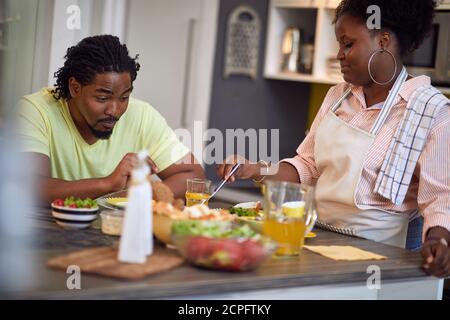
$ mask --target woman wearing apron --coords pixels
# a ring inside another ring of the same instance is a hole
[[[308,134],[297,150],[297,155],[273,165],[263,162],[251,163],[239,156],[230,156],[225,164],[217,166],[219,176],[224,177],[228,174],[232,163],[236,161],[244,163],[230,179],[278,180],[298,182],[316,186],[316,204],[320,227],[337,232],[360,237],[405,248],[409,222],[419,223],[423,216],[422,253],[424,259],[423,266],[432,275],[443,277],[450,275],[450,170],[450,104],[448,99],[430,85],[430,80],[427,76],[411,77],[403,66],[402,58],[421,44],[431,28],[435,4],[434,0],[343,0],[337,9],[335,20],[335,34],[340,47],[338,57],[345,82],[332,87],[327,94]],[[369,29],[369,15],[367,8],[372,5],[379,5],[381,28]]]

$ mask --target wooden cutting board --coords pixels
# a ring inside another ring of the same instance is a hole
[[[108,247],[97,247],[82,250],[50,259],[46,264],[51,268],[58,269],[66,271],[68,266],[72,265],[76,265],[80,268],[81,272],[89,273],[107,277],[131,280],[139,280],[149,275],[160,273],[177,267],[183,264],[184,259],[174,250],[155,248],[154,252],[147,260],[146,264],[134,264],[122,263],[117,260],[118,252],[118,248]]]

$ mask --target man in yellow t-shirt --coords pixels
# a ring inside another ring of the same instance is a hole
[[[128,184],[131,171],[137,163],[136,153],[142,150],[148,150],[148,161],[153,171],[170,187],[177,197],[183,197],[187,178],[205,178],[204,172],[191,153],[178,139],[163,117],[150,104],[130,97],[139,66],[135,59],[129,56],[126,45],[120,43],[118,37],[103,35],[86,38],[75,46],[68,49],[64,66],[55,73],[56,81],[56,88],[46,88],[36,93],[23,97],[18,104],[19,133],[24,151],[36,165],[41,201],[48,203],[55,199],[70,196],[95,198],[104,194],[124,189]]]

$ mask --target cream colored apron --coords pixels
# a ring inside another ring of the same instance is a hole
[[[356,236],[400,247],[405,247],[409,219],[409,215],[390,212],[374,207],[358,205],[355,200],[357,187],[361,176],[363,165],[369,150],[373,143],[376,135],[384,123],[393,105],[394,100],[401,86],[407,78],[407,71],[403,68],[382,108],[379,115],[370,132],[366,132],[345,122],[334,113],[351,91],[346,92],[326,115],[317,129],[315,140],[315,159],[317,168],[320,174],[316,187],[316,206],[319,220],[316,224],[320,227],[344,234]]]

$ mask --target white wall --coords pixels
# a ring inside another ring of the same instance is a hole
[[[64,64],[64,56],[68,48],[74,45],[87,36],[98,34],[112,34],[116,35],[123,40],[126,10],[126,0],[55,0],[53,11],[45,17],[41,15],[40,19],[47,19],[53,21],[50,36],[50,43],[48,80],[47,85],[54,85],[54,73]],[[72,5],[77,5],[80,9],[80,15],[81,21],[80,28],[71,30],[67,26],[67,22],[71,17],[72,14],[66,10]],[[45,52],[45,47],[40,49]]]

